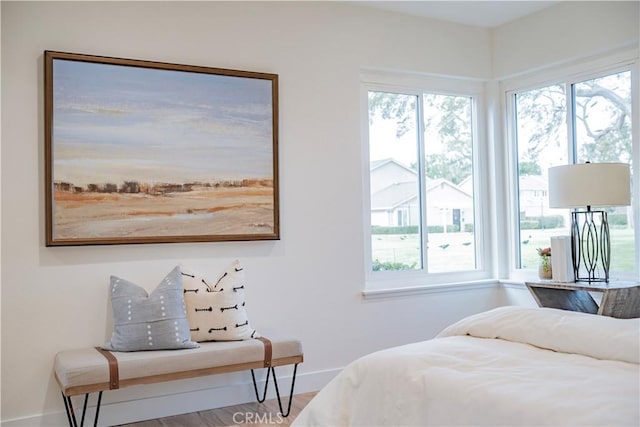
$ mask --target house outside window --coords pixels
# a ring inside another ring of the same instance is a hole
[[[507,90],[507,113],[514,174],[512,184],[515,203],[510,209],[516,213],[514,220],[513,265],[516,272],[538,267],[536,248],[549,246],[551,236],[570,235],[570,209],[550,209],[548,205],[548,168],[564,164],[594,162],[623,162],[631,165],[632,183],[637,182],[637,167],[634,163],[634,123],[637,113],[632,113],[632,103],[634,64],[625,65],[586,74],[577,73],[538,84],[528,84],[524,87]],[[611,236],[611,276],[615,279],[638,278],[638,273],[636,248],[639,234],[634,219],[634,207],[640,203],[633,196],[638,194],[632,188],[632,204],[628,207],[603,207],[608,213]],[[638,140],[635,136],[635,150],[638,150]]]
[[[443,90],[442,84],[432,90],[424,89],[425,85],[392,85],[364,83],[363,90],[366,108],[365,145],[367,174],[364,178],[370,196],[366,208],[367,257],[366,262],[368,289],[384,283],[383,287],[406,286],[448,282],[448,276],[453,281],[469,280],[487,277],[483,248],[486,243],[482,233],[486,228],[478,225],[483,219],[484,206],[480,206],[478,195],[481,191],[477,174],[483,165],[477,155],[479,106],[483,88],[477,83],[468,93]],[[460,87],[451,81],[450,87]]]

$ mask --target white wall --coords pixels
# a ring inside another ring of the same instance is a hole
[[[51,372],[56,351],[102,344],[110,330],[107,285],[111,273],[153,287],[179,260],[214,276],[234,257],[246,264],[250,320],[257,329],[273,327],[290,331],[303,339],[306,360],[300,367],[299,391],[316,389],[352,359],[374,350],[431,337],[446,325],[462,316],[496,306],[496,291],[492,288],[363,301],[360,292],[364,287],[359,85],[360,66],[390,68],[482,78],[490,77],[489,33],[484,30],[333,3],[113,2],[2,2],[2,419],[7,426],[64,423],[62,401]],[[43,50],[52,50],[276,73],[280,76],[280,189],[282,240],[273,242],[246,242],[45,248],[44,243]],[[101,418],[103,424],[116,424],[142,418],[251,400],[248,375],[233,375],[107,392]],[[128,404],[109,403],[154,396],[164,396]],[[239,384],[220,391],[218,384]]]
[[[497,28],[493,32],[493,78],[502,78],[554,64],[563,64],[575,59],[579,59],[621,48],[627,48],[638,43],[640,31],[639,21],[640,11],[638,1],[567,1]]]
[[[558,17],[550,8],[521,23],[528,32],[509,26],[493,31],[328,2],[188,2],[2,2],[2,170],[2,313],[2,420],[5,425],[63,424],[63,404],[52,376],[53,357],[58,350],[102,344],[109,332],[108,275],[115,274],[153,287],[179,260],[214,276],[233,258],[239,258],[246,266],[251,322],[257,328],[276,327],[300,336],[306,350],[296,390],[304,391],[318,388],[352,359],[377,349],[428,338],[456,319],[510,301],[509,295],[491,287],[363,300],[364,271],[359,88],[360,67],[375,67],[488,79],[559,61],[576,52],[583,54],[637,39],[637,25],[627,15],[638,6],[562,5]],[[44,248],[43,53],[44,49],[276,73],[280,76],[280,173],[281,241]],[[101,424],[113,424],[251,400],[247,375],[235,374],[107,392]],[[571,35],[571,16],[598,19],[597,37],[578,22],[580,37]],[[519,292],[518,301],[531,302]]]

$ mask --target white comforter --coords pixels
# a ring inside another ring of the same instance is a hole
[[[434,339],[380,351],[361,358],[350,364],[323,389],[313,399],[294,421],[293,426],[442,426],[447,425],[470,426],[556,426],[567,425],[640,426],[640,319],[621,319],[550,309],[514,307],[503,307],[463,319],[447,328]]]

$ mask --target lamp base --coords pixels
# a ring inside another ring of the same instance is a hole
[[[610,254],[610,236],[607,218],[607,212],[599,210],[594,212],[588,206],[586,211],[572,211],[572,257],[575,281],[598,282],[609,282]]]

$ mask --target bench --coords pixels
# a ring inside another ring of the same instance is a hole
[[[250,370],[257,400],[262,403],[266,396],[270,373],[272,374],[281,415],[285,417],[289,415],[295,383],[297,367],[303,360],[302,344],[299,340],[269,332],[266,337],[242,341],[214,342],[201,342],[199,348],[191,349],[126,352],[112,352],[96,348],[88,348],[58,352],[55,358],[55,377],[60,387],[70,427],[83,426],[89,394],[98,392],[94,426],[97,425],[103,391],[117,389],[140,384],[149,384],[239,371]],[[294,364],[294,368],[288,405],[286,414],[283,410],[274,367]],[[267,372],[264,390],[261,398],[258,391],[254,370],[266,367]],[[79,425],[70,397],[85,394],[81,419]]]

